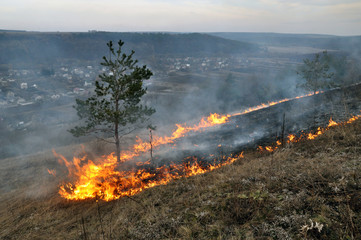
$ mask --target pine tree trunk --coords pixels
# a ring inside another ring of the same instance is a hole
[[[115,128],[115,138],[116,150],[117,162],[120,163],[120,148],[119,137],[118,128],[118,124],[116,121]]]
[[[120,151],[119,134],[119,121],[117,117],[116,117],[114,122],[115,126],[115,130],[114,128],[115,133],[114,134],[116,147],[117,163],[120,163]],[[119,104],[118,100],[116,100],[115,107],[116,112],[118,112],[119,108]]]

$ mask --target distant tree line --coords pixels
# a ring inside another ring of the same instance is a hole
[[[258,51],[258,47],[254,44],[225,39],[211,35],[195,33],[183,34],[153,33],[123,33],[101,32],[79,33],[36,33],[26,32],[22,33],[0,32],[0,64],[5,64],[17,62],[34,63],[43,64],[48,63],[52,63],[66,59],[77,59],[89,61],[99,60],[107,49],[103,46],[110,40],[115,41],[122,39],[128,43],[124,50],[129,51],[133,49],[137,52],[137,56],[146,59],[155,56],[184,56],[188,57],[205,56],[218,56],[236,54],[241,54]]]

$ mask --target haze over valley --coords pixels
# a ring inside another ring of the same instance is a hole
[[[90,95],[94,88],[94,82],[105,69],[100,64],[101,57],[106,54],[105,43],[109,40],[123,39],[125,43],[125,52],[135,51],[135,57],[152,69],[154,75],[147,84],[148,93],[144,99],[150,106],[156,106],[157,111],[152,121],[160,126],[191,121],[213,112],[226,113],[238,110],[265,102],[299,95],[307,92],[296,85],[303,80],[296,73],[298,67],[303,64],[303,59],[312,57],[316,53],[326,50],[337,60],[344,59],[350,63],[347,67],[347,74],[338,77],[339,82],[345,81],[349,84],[358,82],[360,78],[359,58],[361,37],[344,37],[324,35],[311,35],[252,33],[213,33],[207,34],[189,33],[120,33],[100,32],[78,33],[43,33],[2,31],[0,35],[1,54],[0,58],[1,82],[0,89],[1,123],[2,141],[1,156],[6,157],[39,151],[58,146],[91,140],[85,137],[80,139],[72,137],[67,131],[77,120],[76,111],[72,108],[76,98],[85,98]]]

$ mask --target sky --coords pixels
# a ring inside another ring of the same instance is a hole
[[[90,30],[122,32],[127,31],[133,32],[138,31],[203,32],[261,32],[325,34],[340,35],[361,35],[361,0],[191,0],[88,0],[0,0],[0,29],[36,31],[42,31],[81,32]]]

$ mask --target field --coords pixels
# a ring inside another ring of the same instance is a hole
[[[57,164],[56,159],[51,152],[14,159],[4,159],[1,168],[1,193],[1,225],[1,239],[176,239],[357,239],[361,238],[361,193],[360,189],[361,177],[361,121],[358,120],[351,124],[334,127],[323,135],[311,141],[306,141],[290,144],[271,154],[250,150],[244,153],[244,157],[232,164],[202,175],[176,180],[167,185],[148,189],[138,195],[109,202],[95,200],[79,201],[68,201],[60,198],[57,192],[57,180],[47,173],[46,169]],[[57,149],[61,153],[68,157],[78,147]],[[27,157],[27,164],[22,164]]]

